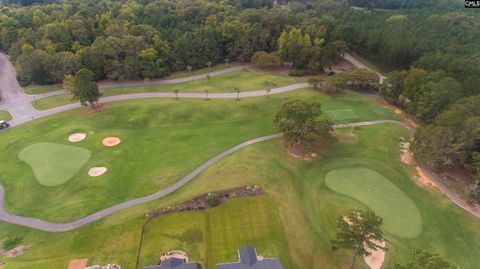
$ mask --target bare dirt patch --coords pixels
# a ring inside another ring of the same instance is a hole
[[[364,259],[367,265],[372,269],[380,269],[382,266],[385,260],[385,250],[378,248],[380,249],[375,250],[371,250],[370,248],[369,252],[372,253],[368,256],[364,256]],[[386,245],[385,241],[382,241],[372,240],[375,244],[380,246],[384,248]]]
[[[403,120],[407,122],[410,125],[415,128],[418,128],[419,126],[416,122],[411,119],[405,112],[400,109],[396,108],[394,111],[394,113],[401,116]]]
[[[88,174],[91,177],[97,177],[102,175],[107,172],[107,168],[105,167],[93,167],[89,169]]]
[[[121,139],[117,137],[107,137],[102,140],[102,144],[107,147],[113,147],[121,143]]]
[[[28,251],[29,247],[30,246],[25,245],[21,245],[19,246],[7,251],[2,251],[1,256],[5,257],[6,258],[13,258],[21,255]]]
[[[417,176],[416,177],[418,181],[421,185],[430,187],[435,188],[441,192],[442,192],[441,188],[425,173],[424,173],[420,167],[416,167],[417,172]]]
[[[72,134],[68,137],[68,141],[74,143],[76,143],[84,140],[86,137],[87,136],[86,133],[74,133]]]
[[[405,142],[403,138],[401,138],[403,142],[400,142],[401,161],[408,165],[412,165],[414,162],[413,154],[411,153],[410,148],[410,144],[409,142]]]

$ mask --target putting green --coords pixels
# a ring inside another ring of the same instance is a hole
[[[18,155],[21,160],[30,165],[38,182],[44,186],[55,186],[63,184],[73,177],[90,158],[91,154],[89,150],[73,146],[69,146],[52,143],[41,142],[29,146],[23,149]]]
[[[358,119],[360,118],[358,114],[356,113],[351,109],[336,109],[338,110],[333,110],[325,111],[325,112],[330,119],[334,121],[338,121],[351,120]]]
[[[380,174],[372,170],[364,168],[343,168],[331,171],[326,176],[326,185],[331,189],[337,192],[353,198],[363,203],[376,213],[382,217],[384,221],[383,228],[385,231],[397,236],[404,238],[416,238],[421,232],[423,222],[418,208],[410,198],[394,184]]]

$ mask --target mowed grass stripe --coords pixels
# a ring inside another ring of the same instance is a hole
[[[258,254],[267,257],[280,257],[287,268],[291,266],[285,236],[276,212],[269,197],[265,196],[259,196],[232,200],[216,208],[212,208],[205,211],[197,211],[174,213],[159,217],[147,224],[144,236],[144,241],[141,251],[141,266],[153,265],[162,253],[171,250],[178,249],[188,252],[191,260],[201,263],[207,268],[214,269],[217,263],[234,262],[238,260],[237,249],[246,245],[251,245],[257,248]],[[203,241],[192,240],[183,235],[196,226],[198,231],[202,231]]]
[[[333,170],[326,175],[326,185],[331,189],[337,192],[353,198],[365,204],[382,217],[384,222],[383,226],[386,232],[404,238],[415,238],[421,233],[423,221],[418,208],[410,198],[386,178],[380,174],[372,170],[358,167],[360,168],[344,168]]]

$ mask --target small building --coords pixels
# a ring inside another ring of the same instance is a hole
[[[170,258],[163,260],[160,265],[144,267],[143,269],[201,269],[200,265],[197,263],[190,263],[185,260],[186,259],[173,258]]]
[[[279,259],[273,258],[264,258],[260,256],[257,256],[256,249],[250,246],[246,246],[239,249],[238,252],[239,261],[237,262],[217,264],[216,268],[219,269],[284,269]]]

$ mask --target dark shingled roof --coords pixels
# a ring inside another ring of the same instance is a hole
[[[145,267],[142,269],[198,269],[202,268],[197,264],[199,263],[185,263],[184,260],[175,258],[171,258],[164,260],[161,264],[161,265]]]
[[[255,248],[249,246],[245,246],[238,250],[239,261],[238,262],[219,264],[215,267],[218,269],[284,269],[282,265],[278,259],[268,259],[258,260]]]

